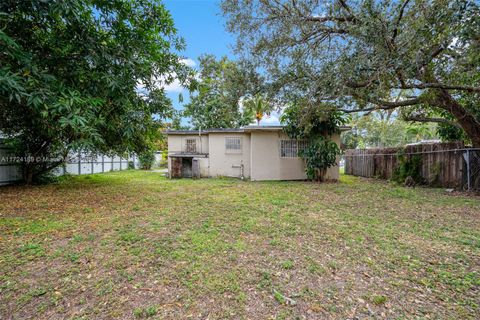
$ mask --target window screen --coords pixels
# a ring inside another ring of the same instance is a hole
[[[240,153],[242,149],[241,140],[241,138],[239,137],[226,137],[225,140],[225,146],[226,152]]]
[[[300,152],[304,150],[307,146],[307,142],[303,140],[281,140],[280,143],[280,156],[283,158],[293,158],[298,157],[300,156]]]
[[[189,138],[185,139],[185,152],[189,152],[194,153],[196,152],[196,139],[192,138]]]

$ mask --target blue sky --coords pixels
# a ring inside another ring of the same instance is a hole
[[[186,50],[180,54],[190,61],[192,67],[198,67],[198,57],[202,54],[208,53],[213,54],[219,57],[226,55],[230,58],[234,59],[231,47],[234,42],[234,38],[224,28],[225,19],[221,16],[218,1],[214,0],[164,0],[165,6],[170,12],[175,22],[179,35],[185,39],[187,46]],[[182,89],[175,83],[166,88],[167,94],[172,100],[176,109],[181,109],[181,105],[178,101],[178,96],[181,92],[184,97],[184,102],[188,102],[188,91]]]
[[[215,0],[164,0],[165,5],[172,15],[180,35],[186,40],[187,48],[183,55],[196,60],[200,54],[209,53],[219,56],[226,55],[234,59],[230,46],[234,44],[234,38],[224,28],[225,21],[220,13],[219,2]]]
[[[225,30],[225,20],[221,14],[218,0],[163,0],[164,4],[171,14],[175,22],[179,35],[185,39],[187,47],[185,51],[180,54],[188,60],[188,64],[194,67],[198,67],[198,57],[202,54],[208,53],[220,57],[225,55],[231,59],[235,59],[232,49],[235,41],[234,37]],[[178,96],[180,92],[184,97],[184,103],[188,101],[188,91],[182,89],[179,85],[174,83],[166,88],[167,94],[172,100],[176,109],[181,109],[181,105],[178,101]],[[262,121],[262,124],[278,124],[275,116]]]

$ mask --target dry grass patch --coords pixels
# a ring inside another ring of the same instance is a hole
[[[34,187],[9,187],[0,189],[0,318],[88,319],[141,318],[164,319],[230,319],[408,318],[479,319],[480,213],[480,199],[463,195],[451,195],[435,189],[407,189],[383,182],[343,176],[340,184],[318,184],[299,182],[246,182],[230,179],[167,180],[153,172],[128,171],[77,177],[53,185]]]

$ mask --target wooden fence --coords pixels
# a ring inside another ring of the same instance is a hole
[[[465,156],[466,150],[462,142],[452,142],[450,143],[420,144],[407,146],[402,148],[353,149],[345,151],[345,173],[351,175],[384,179],[391,179],[395,170],[399,164],[399,155],[403,154],[408,160],[415,156],[421,158],[421,167],[420,171],[422,179],[426,185],[452,188],[463,189],[467,178]]]

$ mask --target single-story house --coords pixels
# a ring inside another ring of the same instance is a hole
[[[242,128],[232,129],[184,130],[169,130],[165,132],[168,138],[168,172],[170,178],[191,177],[215,177],[224,176],[255,180],[302,180],[306,179],[304,160],[298,154],[306,145],[306,141],[290,139],[284,132],[282,126],[248,126]],[[326,179],[337,180],[339,176],[339,167],[329,167]],[[335,134],[330,138],[339,145],[340,141],[339,134]],[[340,129],[347,130],[347,126]]]

